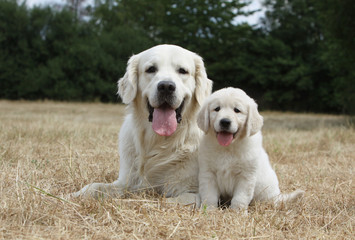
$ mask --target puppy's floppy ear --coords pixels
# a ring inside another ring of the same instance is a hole
[[[197,119],[197,123],[200,129],[206,133],[208,132],[209,126],[209,116],[210,118],[209,109],[209,104],[210,103],[206,102],[205,103],[202,107],[198,114]]]
[[[251,99],[251,100],[248,111],[248,115],[246,125],[245,127],[246,131],[246,136],[251,136],[255,134],[259,131],[260,131],[263,125],[263,118],[259,113],[257,107],[257,105],[253,99]]]
[[[138,71],[139,55],[133,55],[128,61],[125,75],[118,81],[118,93],[119,95],[122,99],[123,103],[127,104],[131,102],[135,99],[137,93],[138,83]]]
[[[202,106],[203,103],[206,97],[210,95],[212,90],[212,81],[207,78],[207,74],[205,68],[202,58],[196,54],[195,55],[195,60],[194,58],[195,66],[195,78],[196,84],[195,97],[199,105]]]

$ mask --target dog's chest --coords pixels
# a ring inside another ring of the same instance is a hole
[[[227,159],[225,158],[220,161],[215,162],[214,170],[216,178],[217,184],[219,187],[221,194],[226,195],[224,194],[229,195],[233,194],[233,192],[243,169],[243,164],[241,164],[234,158],[231,157]]]
[[[227,195],[231,196],[233,193],[240,179],[246,175],[248,175],[255,170],[252,162],[246,160],[241,158],[237,155],[223,153],[211,164],[214,166],[210,166],[215,174],[217,184],[222,195]]]

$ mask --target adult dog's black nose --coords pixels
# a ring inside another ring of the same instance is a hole
[[[159,93],[167,94],[171,94],[172,93],[176,90],[176,86],[174,82],[170,81],[161,81],[160,83],[159,81],[157,88]]]
[[[228,129],[229,128],[231,124],[231,120],[227,119],[228,118],[224,118],[220,120],[220,126],[224,129]]]

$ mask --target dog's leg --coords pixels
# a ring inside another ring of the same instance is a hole
[[[253,198],[254,191],[256,182],[256,177],[252,176],[248,175],[250,176],[241,176],[238,180],[238,182],[234,192],[233,197],[231,201],[231,208],[240,211],[240,210],[245,212],[246,213],[247,213],[247,209],[249,205]]]
[[[217,208],[218,206],[218,202],[220,194],[218,186],[215,177],[212,173],[208,172],[201,172],[204,170],[200,169],[199,184],[199,191],[201,199],[201,204],[202,208],[205,204],[209,209]]]
[[[117,181],[116,181],[112,183],[95,183],[89,184],[84,187],[80,190],[76,192],[71,194],[71,197],[87,197],[85,198],[91,197],[96,199],[108,197],[119,197],[123,195],[124,193],[124,187]]]
[[[120,160],[119,179],[112,183],[92,183],[87,185],[77,192],[71,194],[72,197],[90,197],[94,198],[107,197],[121,197],[128,190],[132,191],[139,181],[137,173],[137,156],[134,144],[130,144],[134,142],[134,138],[131,130],[129,125],[132,121],[132,114],[126,116],[126,118],[122,126],[119,135],[119,148]]]

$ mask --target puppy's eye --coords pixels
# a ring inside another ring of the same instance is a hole
[[[181,74],[186,74],[189,72],[183,68],[179,68],[178,72]]]
[[[234,112],[239,113],[241,111],[237,108],[234,108]]]
[[[157,70],[158,69],[154,66],[149,67],[146,71],[146,73],[155,73]]]
[[[217,107],[213,110],[217,112],[220,111],[220,107]]]

